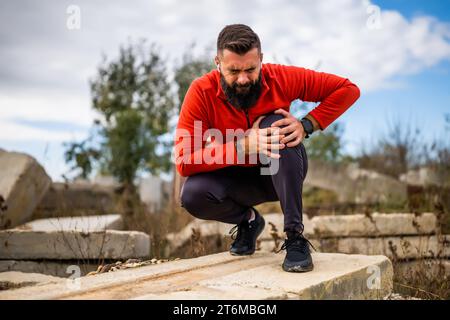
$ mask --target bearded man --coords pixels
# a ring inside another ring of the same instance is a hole
[[[284,231],[287,236],[281,249],[286,249],[286,256],[282,265],[283,270],[290,272],[303,272],[313,270],[309,241],[304,236],[302,197],[303,184],[308,168],[307,154],[302,141],[318,130],[324,130],[349,108],[359,98],[360,92],[357,86],[347,79],[333,74],[318,72],[300,67],[263,63],[263,55],[259,37],[248,25],[236,24],[227,26],[219,33],[217,41],[217,54],[214,59],[217,68],[192,82],[182,104],[175,140],[176,166],[179,173],[187,178],[181,190],[181,205],[196,218],[235,224],[230,251],[232,255],[250,255],[255,252],[256,242],[265,225],[264,217],[253,207],[264,202],[279,201],[284,217]],[[302,119],[296,119],[289,111],[291,102],[297,99],[321,103]],[[212,137],[208,143],[206,136]]]

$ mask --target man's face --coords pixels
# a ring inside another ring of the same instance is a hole
[[[256,47],[243,55],[240,55],[229,50],[225,49],[215,58],[215,62],[219,65],[219,69],[221,77],[221,85],[228,100],[232,105],[240,109],[247,109],[254,105],[258,99],[261,93],[261,71],[262,53],[261,55]]]

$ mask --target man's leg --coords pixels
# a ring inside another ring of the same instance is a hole
[[[307,155],[303,143],[301,143],[294,147],[289,147],[279,150],[281,158],[277,160],[270,159],[273,166],[273,161],[278,161],[275,172],[270,176],[284,215],[284,232],[295,231],[303,232],[304,229],[302,215],[302,193],[303,183],[307,173],[308,167]],[[270,127],[272,123],[280,119],[284,118],[282,115],[272,114],[265,117],[260,124],[260,128],[265,128]]]
[[[247,168],[241,167],[231,167],[223,169],[195,175],[188,178],[183,186],[181,198],[182,205],[189,212],[196,217],[202,219],[214,220],[237,225],[230,231],[234,231],[231,238],[235,241],[231,244],[230,253],[233,255],[249,255],[254,253],[256,248],[256,239],[263,231],[265,224],[264,218],[257,211],[253,206],[263,202],[277,200],[275,195],[268,193],[265,187],[267,186],[261,179],[258,167]],[[270,188],[272,184],[269,179]]]
[[[196,174],[187,178],[181,190],[181,205],[191,214],[199,219],[212,220],[233,224],[238,224],[246,218],[251,207],[264,202],[279,200],[272,193],[269,186],[261,180],[258,167],[243,167],[234,166],[214,171]]]
[[[279,151],[281,157],[277,160],[271,160],[269,165],[272,173],[271,178],[273,183],[273,187],[280,201],[284,216],[284,230],[288,236],[281,248],[287,250],[286,256],[283,262],[283,270],[290,272],[304,272],[313,270],[313,263],[309,247],[310,243],[303,235],[304,229],[302,215],[302,191],[303,183],[307,173],[308,165],[306,152],[302,142],[294,147],[287,147]],[[280,115],[272,114],[262,120],[260,127],[263,128],[269,127],[274,121],[284,118]]]

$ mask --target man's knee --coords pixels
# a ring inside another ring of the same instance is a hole
[[[183,207],[190,213],[197,210],[195,210],[198,204],[198,202],[201,198],[201,191],[195,180],[190,177],[184,182],[181,192],[180,201],[181,199],[181,206]]]
[[[208,219],[207,215],[211,214],[211,208],[213,204],[211,199],[210,190],[206,181],[199,176],[194,176],[188,178],[185,182],[182,188],[181,195],[181,206],[186,209],[189,213],[197,218],[204,219]]]
[[[271,126],[275,121],[280,120],[284,118],[284,116],[282,115],[271,113],[261,120],[259,128],[266,128]]]
[[[293,159],[296,164],[299,158],[303,161],[307,162],[307,157],[305,149],[303,143],[299,143],[299,144],[293,147],[287,147],[283,149],[279,150],[281,155],[284,160],[289,159]],[[272,113],[263,118],[260,124],[260,128],[266,128],[271,126],[274,122],[285,118],[284,116],[279,114]],[[286,126],[280,126],[281,129]],[[308,164],[304,164],[306,168]],[[306,169],[305,172],[306,175]]]

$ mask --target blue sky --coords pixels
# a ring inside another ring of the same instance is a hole
[[[449,9],[450,1],[446,0],[381,0],[374,0],[373,3],[379,6],[383,9],[390,10],[396,10],[400,12],[407,17],[410,18],[421,15],[429,15],[434,16],[442,20],[446,21],[450,21],[450,13]]]
[[[448,59],[417,74],[398,78],[402,84],[400,88],[382,90],[365,94],[360,99],[353,110],[351,110],[341,118],[342,121],[352,123],[346,125],[345,139],[349,142],[358,141],[362,144],[376,139],[378,128],[386,131],[385,121],[394,118],[404,119],[405,125],[408,123],[421,129],[426,141],[442,138],[445,134],[445,114],[450,114],[450,64]],[[371,3],[379,5],[382,10],[396,10],[409,19],[425,15],[431,16],[450,24],[450,1],[426,0],[376,0]],[[356,138],[361,132],[365,133],[361,139]],[[376,120],[368,123],[367,118]],[[349,152],[354,152],[354,148],[350,148]],[[366,130],[369,123],[368,133]]]
[[[158,43],[168,58],[170,68],[179,60],[183,51],[194,40],[200,48],[213,45],[219,31],[224,25],[239,22],[248,24],[260,35],[266,62],[287,62],[286,56],[295,65],[314,68],[320,60],[320,70],[348,77],[360,86],[362,95],[358,102],[339,119],[345,126],[344,139],[346,152],[356,154],[362,145],[367,145],[386,132],[388,119],[399,118],[404,125],[420,126],[425,142],[445,137],[444,115],[450,111],[450,1],[362,0],[311,1],[305,0],[217,1],[137,0],[131,7],[119,1],[111,1],[107,7],[91,1],[40,1],[22,0],[0,4],[0,128],[0,148],[30,153],[40,161],[54,180],[61,180],[61,174],[68,170],[63,158],[63,142],[86,138],[94,116],[90,106],[88,79],[94,75],[102,53],[115,56],[119,46],[131,39],[145,38]],[[75,3],[81,10],[81,29],[67,30],[67,7]],[[375,6],[380,9],[379,24],[375,29],[369,24]]]

